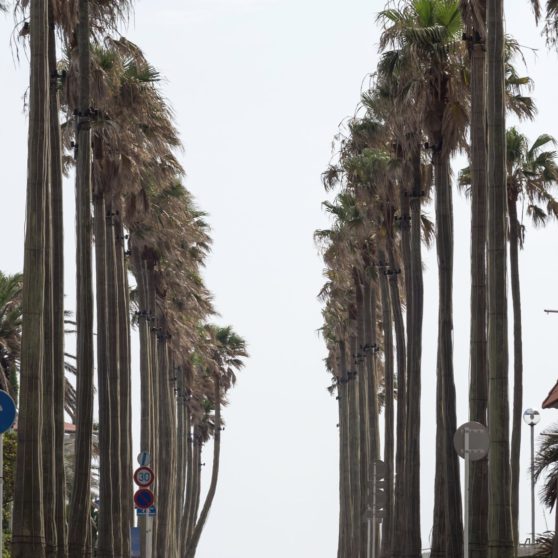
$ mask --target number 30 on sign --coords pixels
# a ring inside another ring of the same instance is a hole
[[[148,487],[153,483],[154,479],[154,474],[152,470],[148,467],[141,467],[135,470],[134,477],[134,481],[138,486],[143,487]]]

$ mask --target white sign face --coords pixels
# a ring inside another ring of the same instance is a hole
[[[137,457],[137,461],[140,466],[146,466],[150,464],[151,462],[151,457],[150,453],[146,451],[143,451],[139,453]]]
[[[154,479],[154,473],[150,468],[146,467],[140,467],[135,471],[134,476],[134,480],[137,485],[141,487],[148,487],[153,483]]]
[[[471,461],[477,461],[482,459],[487,456],[489,448],[489,439],[487,427],[477,422],[468,422],[459,427],[454,436],[454,447],[456,451],[461,458],[465,458],[465,431],[469,436],[469,445],[468,454]]]

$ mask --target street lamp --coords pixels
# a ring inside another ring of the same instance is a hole
[[[541,417],[538,411],[530,408],[524,412],[523,417],[524,422],[531,427],[531,504],[532,518],[531,516],[532,524],[532,544],[535,544],[535,489],[534,466],[534,426],[539,423]]]

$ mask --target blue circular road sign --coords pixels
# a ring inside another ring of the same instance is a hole
[[[0,389],[0,434],[2,434],[8,430],[13,426],[16,416],[16,406],[14,401],[10,395],[6,392]]]
[[[150,465],[151,460],[151,456],[149,452],[147,451],[142,451],[138,454],[137,458],[138,464],[141,466],[146,466]]]
[[[154,496],[151,490],[143,488],[136,491],[134,495],[134,502],[136,507],[142,509],[148,509],[153,505],[154,501]]]

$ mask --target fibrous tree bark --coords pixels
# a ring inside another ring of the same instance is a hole
[[[505,113],[504,96],[505,82],[504,59],[504,17],[503,0],[495,0],[487,3],[487,114],[488,136],[488,345],[489,381],[488,423],[490,440],[489,457],[489,516],[488,520],[489,558],[511,558],[514,553],[511,514],[510,473],[509,458],[509,431],[507,311],[507,286],[506,279],[507,269],[506,230],[507,198],[505,152]]]
[[[487,228],[486,122],[485,26],[486,1],[477,0],[476,5],[468,31],[470,31],[469,46],[471,81],[471,124],[470,131],[471,153],[470,157],[471,171],[471,302],[469,414],[470,420],[487,425],[488,378],[487,341],[487,297],[486,254]],[[471,463],[471,470],[469,504],[469,537],[471,558],[483,558],[487,555],[488,501],[488,461],[484,459]]]
[[[510,457],[511,469],[512,524],[514,545],[518,548],[519,542],[518,524],[519,510],[520,457],[523,396],[523,365],[521,296],[519,266],[519,250],[521,235],[521,225],[518,220],[517,209],[517,198],[508,199],[509,223],[510,269],[511,290],[513,313],[514,372],[513,404],[512,421],[511,453]]]
[[[25,245],[24,249],[23,312],[17,457],[16,462],[15,493],[13,517],[12,554],[14,558],[36,557],[43,558],[45,553],[42,474],[42,439],[43,415],[42,411],[44,328],[45,250],[45,204],[48,193],[50,157],[49,142],[49,109],[48,16],[48,3],[43,0],[32,0],[30,6],[30,48],[31,66],[29,100],[28,171],[27,181]]]
[[[381,557],[386,558],[391,557],[393,518],[393,489],[394,437],[394,371],[393,352],[392,311],[387,276],[395,271],[390,267],[380,271],[379,281],[381,294],[383,334],[385,404],[384,433],[384,462],[386,466],[385,483],[386,502],[385,507],[385,517],[382,524],[382,544]]]
[[[213,444],[213,459],[212,474],[210,484],[206,498],[198,519],[193,530],[192,535],[185,554],[185,558],[194,558],[205,523],[215,496],[219,472],[221,435],[221,394],[219,378],[216,375],[214,379],[215,385],[215,428]]]
[[[85,0],[79,0],[79,20],[77,34],[77,42],[79,65],[79,97],[77,111],[76,215],[77,307],[76,311],[77,331],[77,368],[79,372],[77,383],[77,408],[74,481],[70,506],[69,543],[69,557],[79,557],[91,554],[90,510],[91,504],[90,486],[91,454],[93,419],[93,321],[92,248],[91,189],[91,134],[90,53],[90,35],[89,2]]]
[[[438,499],[435,505],[435,515],[439,506],[444,510],[444,522],[438,525],[445,525],[445,530],[441,532],[433,531],[433,546],[440,546],[436,539],[441,538],[444,542],[444,554],[458,558],[463,554],[461,495],[458,457],[453,447],[453,437],[456,430],[456,402],[453,367],[453,310],[452,295],[453,273],[453,209],[450,176],[449,155],[441,148],[435,151],[433,158],[436,194],[436,241],[438,260],[439,296],[437,376],[437,430],[442,429],[442,435],[437,446],[438,451],[436,457],[442,463],[442,467],[437,467],[435,494]]]
[[[405,433],[404,489],[406,505],[404,510],[403,541],[402,558],[417,558],[421,552],[420,511],[420,416],[423,304],[423,284],[421,246],[421,207],[422,185],[420,150],[411,156],[413,186],[410,203],[411,215],[410,248],[410,285],[412,305],[411,319],[407,329],[408,343],[407,380],[407,417]]]

